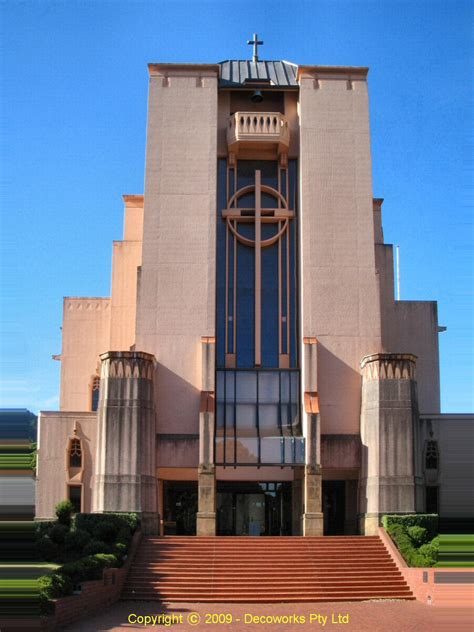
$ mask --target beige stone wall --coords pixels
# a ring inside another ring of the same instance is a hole
[[[125,206],[124,229],[124,240],[114,242],[113,250],[111,305],[110,350],[129,350],[131,346],[135,344],[137,286],[137,278],[138,268],[141,264],[142,254],[143,224],[143,210],[144,200],[143,196],[134,196],[128,195],[124,196]]]
[[[474,518],[474,494],[473,490],[474,464],[472,456],[474,451],[474,414],[439,414],[420,418],[419,422],[420,428],[420,443],[419,450],[420,468],[423,473],[425,485],[439,486],[439,513],[442,518]],[[439,467],[437,471],[425,470],[424,463],[426,444],[430,440],[438,441],[439,453]]]
[[[99,355],[110,350],[128,350],[135,342],[136,301],[137,289],[137,270],[141,263],[143,227],[143,195],[127,195],[123,197],[125,203],[124,226],[124,240],[114,242],[113,247],[111,298],[97,298],[67,297],[64,301],[62,339],[61,398],[60,410],[89,411],[91,404],[91,377],[95,374],[99,364]]]
[[[215,325],[215,238],[217,127],[217,71],[213,68],[189,69],[172,67],[151,67],[149,102],[143,255],[142,268],[139,281],[136,349],[154,354],[157,360],[155,397],[158,431],[162,433],[198,433],[201,380],[201,336],[214,335]]]
[[[384,337],[384,346],[388,351],[407,352],[415,354],[417,358],[417,377],[419,409],[421,413],[438,413],[440,409],[440,388],[439,365],[438,332],[437,303],[433,301],[402,301],[393,303],[393,312],[388,324],[387,338]]]
[[[99,354],[108,350],[110,342],[110,298],[93,298],[65,297],[63,307],[62,346],[61,361],[61,386],[60,409],[64,411],[89,411],[91,407],[91,379],[98,367],[99,359]]]
[[[379,301],[375,265],[374,240],[374,221],[367,84],[363,72],[350,81],[350,75],[329,71],[303,71],[301,78],[299,112],[300,116],[301,256],[301,319],[303,336],[316,336],[318,340],[318,389],[321,414],[321,432],[332,434],[356,434],[359,430],[361,383],[359,363],[363,356],[381,350],[381,331]]]
[[[418,401],[420,413],[440,413],[440,388],[439,355],[437,303],[433,301],[394,301],[393,249],[391,245],[376,244],[377,266],[379,274],[382,319],[382,337],[384,350],[388,352],[401,353],[414,353],[417,357],[417,369]]]
[[[96,450],[96,413],[60,412],[42,412],[39,417],[38,424],[38,459],[36,493],[36,518],[41,519],[54,517],[54,509],[57,504],[67,498],[67,480],[68,476],[66,454],[69,438],[73,436],[74,424],[76,424],[77,436],[82,441],[84,473],[82,477],[83,493],[83,509],[86,513],[91,511],[91,499],[93,468],[93,462]]]

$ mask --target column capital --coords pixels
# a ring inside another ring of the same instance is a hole
[[[101,379],[114,378],[140,378],[153,380],[155,357],[151,354],[138,351],[109,351],[100,355],[101,365]]]
[[[366,356],[361,360],[360,365],[363,375],[365,381],[370,381],[390,379],[401,379],[416,380],[416,364],[417,356],[409,353],[378,353]]]

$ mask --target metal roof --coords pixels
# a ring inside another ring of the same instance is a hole
[[[255,62],[247,60],[227,60],[219,63],[221,70],[219,84],[220,87],[248,87],[259,81],[266,82],[271,86],[288,87],[297,87],[297,65],[291,63],[286,61],[259,61]]]

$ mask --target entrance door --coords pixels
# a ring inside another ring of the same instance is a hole
[[[164,531],[165,535],[196,535],[196,515],[198,507],[198,489],[197,482],[191,481],[187,482],[183,481],[164,481]]]
[[[235,496],[236,511],[235,516],[235,535],[240,535],[261,536],[265,531],[265,494],[261,493],[237,493]]]
[[[345,481],[323,481],[322,485],[323,499],[324,527],[324,535],[344,535],[345,509]]]
[[[291,535],[291,483],[223,482],[217,482],[217,535],[257,536],[284,535]]]

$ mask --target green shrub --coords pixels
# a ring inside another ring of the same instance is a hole
[[[49,532],[56,523],[56,521],[50,520],[45,521],[36,521],[34,524],[35,532],[35,536],[37,541],[46,535],[49,535]]]
[[[102,565],[103,568],[107,568],[112,567],[117,563],[118,559],[116,555],[112,554],[95,554],[95,555],[91,557],[96,560]]]
[[[70,531],[66,534],[65,541],[66,556],[70,558],[73,557],[82,557],[84,549],[90,541],[90,536],[88,532],[80,529],[77,529]]]
[[[418,554],[420,555],[429,562],[429,566],[434,566],[438,560],[439,547],[439,543],[434,543],[434,539],[432,542],[424,544],[418,549]]]
[[[112,554],[95,554],[82,559],[81,561],[86,565],[89,579],[101,579],[103,570],[107,568],[118,567],[121,565],[117,556]]]
[[[49,562],[57,559],[59,555],[59,549],[56,543],[54,543],[48,535],[43,535],[38,541],[36,546],[38,555],[41,559]]]
[[[64,525],[68,527],[71,525],[72,516],[74,512],[74,506],[68,499],[57,504],[55,510],[56,515],[59,523]]]
[[[93,535],[95,539],[106,542],[107,543],[111,543],[115,541],[117,535],[120,530],[120,525],[118,521],[104,517],[103,521],[96,524],[93,530]]]
[[[92,514],[78,513],[75,518],[75,525],[77,529],[83,529],[95,537],[95,531],[98,526],[106,523],[109,525],[115,525],[117,534],[122,529],[127,529],[131,534],[135,531],[139,523],[137,514],[133,513],[116,513]]]
[[[73,584],[69,577],[66,576],[59,573],[53,573],[53,574],[42,576],[38,579],[39,592],[49,599],[52,599],[70,595],[73,591]]]
[[[124,557],[127,555],[127,545],[123,543],[117,543],[114,548],[114,554],[118,557],[120,561],[120,566],[121,564],[122,566]]]
[[[121,529],[127,529],[133,533],[138,525],[138,518],[137,514],[118,513],[88,514],[81,513],[76,515],[75,524],[77,529],[83,529],[92,534],[95,528],[105,522],[116,525],[117,529],[117,533]]]
[[[50,529],[49,534],[50,539],[57,544],[60,545],[64,544],[67,535],[69,530],[68,527],[63,524],[57,523]]]
[[[414,545],[413,541],[408,532],[411,527],[407,527],[401,524],[392,524],[386,529],[396,544],[400,552],[410,567],[432,567],[436,560],[434,553],[437,545],[432,543],[426,544],[417,549]]]
[[[39,614],[42,616],[47,616],[54,613],[54,605],[49,599],[45,593],[39,590],[38,596]]]
[[[389,514],[382,517],[382,525],[388,532],[390,526],[397,524],[405,527],[418,526],[425,528],[427,531],[427,539],[430,540],[436,536],[438,531],[438,514]]]
[[[110,553],[111,547],[104,542],[96,539],[92,539],[84,547],[82,552],[84,556],[87,556],[99,553]]]
[[[63,565],[58,572],[62,575],[67,577],[75,584],[87,579],[88,577],[88,567],[81,560],[77,560]]]
[[[427,529],[423,527],[417,526],[412,526],[407,528],[408,535],[409,535],[415,547],[419,547],[422,545],[427,543]]]
[[[119,530],[119,531],[116,538],[116,543],[120,543],[125,544],[127,548],[130,544],[132,540],[132,534],[128,528],[123,528]]]

